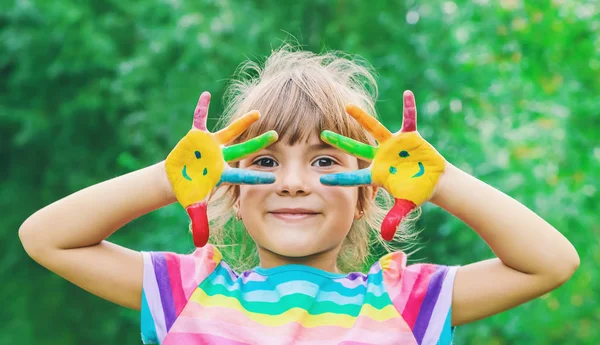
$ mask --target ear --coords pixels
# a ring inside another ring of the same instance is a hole
[[[378,188],[377,186],[373,186],[372,189],[371,199],[374,200],[375,200],[377,196]]]
[[[364,215],[364,211],[359,207],[357,207],[355,211],[354,218],[354,220],[358,220],[362,218]]]
[[[359,199],[356,205],[356,206],[354,214],[354,219],[355,221],[358,220],[364,216],[364,208],[363,204],[360,199]]]

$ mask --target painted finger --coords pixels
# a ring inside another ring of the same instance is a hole
[[[230,168],[223,171],[221,178],[217,186],[219,186],[224,183],[231,184],[270,184],[275,182],[275,176],[273,173],[263,172],[234,168]]]
[[[220,144],[225,145],[234,140],[240,135],[252,124],[257,121],[260,117],[260,113],[257,111],[251,111],[238,119],[225,128],[215,133],[214,135],[216,139]]]
[[[203,247],[208,242],[209,236],[209,225],[207,213],[207,201],[203,201],[198,203],[193,204],[187,207],[186,210],[191,220],[192,234],[194,245],[197,247]]]
[[[374,157],[377,151],[377,148],[372,146],[352,139],[341,135],[331,131],[326,130],[321,133],[321,139],[325,142],[347,153],[362,159],[369,160],[373,160]]]
[[[368,132],[372,134],[375,139],[380,143],[382,143],[389,139],[392,135],[392,133],[376,119],[367,113],[357,106],[351,104],[346,106],[346,112],[358,121]]]
[[[407,132],[416,131],[417,127],[416,119],[417,113],[415,100],[414,95],[410,90],[405,90],[403,96],[403,119],[401,132]]]
[[[331,174],[327,174],[320,177],[320,182],[325,185],[332,186],[350,186],[369,185],[372,183],[371,172],[370,168],[364,168],[366,169],[355,170],[357,171],[339,173]]]
[[[234,145],[222,149],[224,160],[228,162],[235,161],[239,160],[272,144],[278,139],[278,134],[274,131],[269,131],[259,136],[242,143]]]
[[[381,225],[381,234],[383,239],[387,241],[392,241],[399,225],[406,215],[416,208],[416,205],[411,201],[403,199],[396,198],[395,203],[384,219]]]
[[[209,107],[211,96],[209,92],[205,91],[200,96],[194,112],[193,128],[203,131],[207,131],[206,125],[208,114]]]

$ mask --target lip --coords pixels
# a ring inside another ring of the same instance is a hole
[[[281,208],[268,212],[274,217],[282,220],[289,221],[300,221],[317,216],[320,213],[313,210],[301,208]]]

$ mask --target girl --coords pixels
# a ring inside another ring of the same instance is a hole
[[[263,68],[249,62],[241,72],[248,77],[234,84],[225,116],[231,127],[211,135],[205,128],[209,94],[200,96],[192,129],[163,162],[83,189],[36,212],[25,221],[18,232],[27,253],[40,264],[92,293],[126,307],[141,309],[142,341],[151,344],[450,344],[455,326],[493,315],[542,295],[566,282],[580,264],[576,250],[558,231],[520,203],[450,164],[416,132],[415,104],[411,92],[404,93],[404,129],[394,135],[367,114],[375,114],[376,85],[368,69],[348,59],[331,53],[322,55],[281,49],[270,56]],[[392,249],[365,273],[358,272],[368,256],[372,231],[382,225],[384,238],[400,240],[411,236],[403,229],[394,235],[399,222],[406,214],[428,200],[463,220],[489,244],[497,258],[457,267],[428,264],[406,265],[406,254]],[[131,220],[178,200],[188,211],[197,249],[187,256],[168,252],[136,252],[108,242],[106,238]],[[239,221],[254,241],[260,265],[236,270],[225,262],[218,248]],[[375,201],[386,199],[388,191],[397,201],[382,223],[386,210]],[[204,245],[207,238],[206,200],[210,196],[211,243]],[[249,147],[238,144],[272,129],[279,134],[268,133]]]

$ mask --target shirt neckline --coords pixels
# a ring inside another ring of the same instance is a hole
[[[314,274],[330,278],[338,279],[347,277],[350,274],[344,273],[336,273],[330,272],[310,266],[298,264],[286,264],[280,266],[269,268],[264,268],[257,266],[252,270],[259,274],[266,276],[280,273],[285,272],[296,271],[300,271]]]

